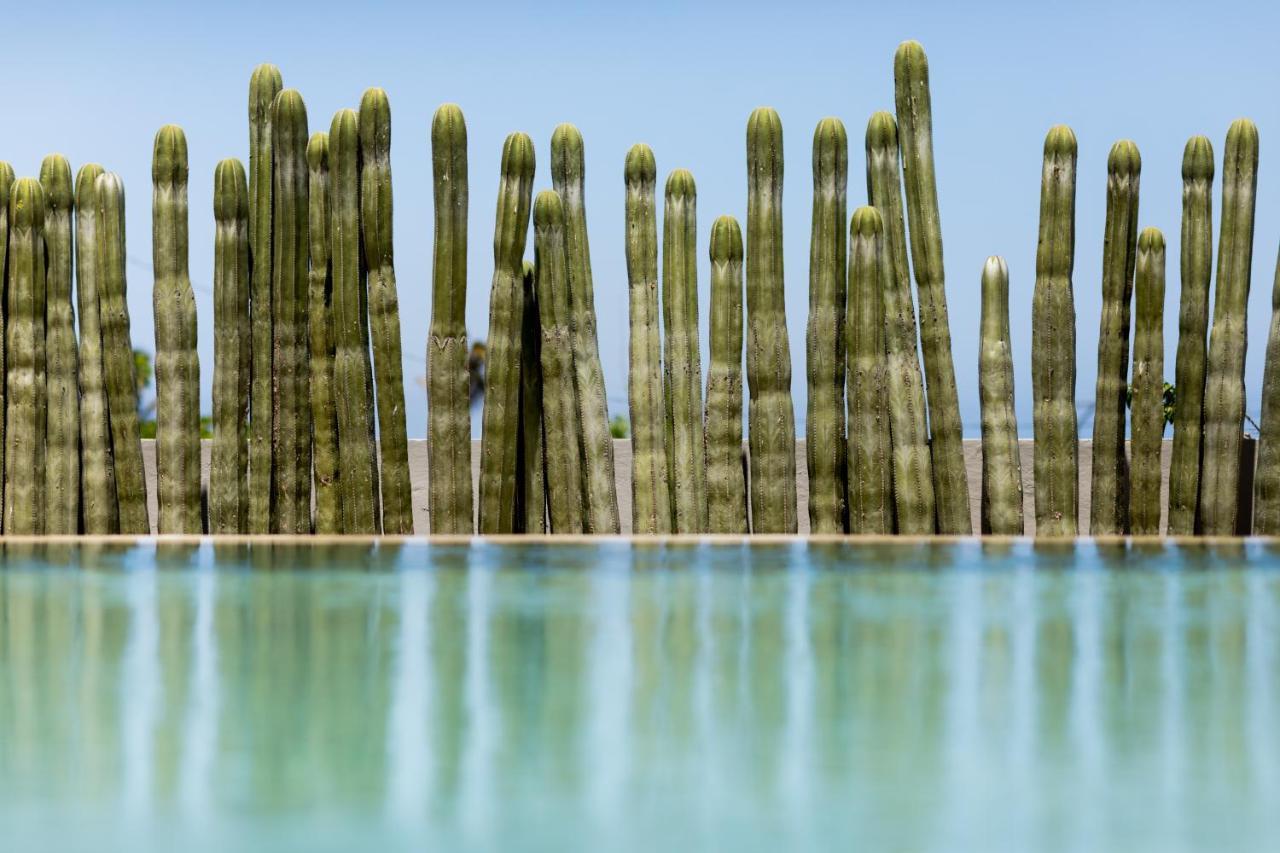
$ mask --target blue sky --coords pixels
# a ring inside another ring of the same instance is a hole
[[[75,167],[94,160],[122,174],[128,197],[129,284],[134,343],[151,349],[150,156],[154,131],[169,121],[185,127],[190,147],[191,273],[198,302],[203,400],[208,411],[212,378],[212,174],[219,158],[248,155],[247,86],[253,65],[271,60],[306,100],[312,130],[327,129],[332,115],[374,84],[387,89],[392,104],[396,255],[410,436],[425,435],[426,398],[421,386],[429,321],[432,217],[429,125],[440,102],[459,102],[468,121],[471,195],[467,326],[472,337],[486,337],[498,164],[502,140],[513,129],[531,134],[540,159],[535,188],[547,187],[550,132],[561,121],[575,122],[586,138],[588,215],[603,363],[611,410],[626,412],[627,322],[622,166],[629,145],[644,140],[656,151],[660,182],[675,167],[689,168],[697,179],[704,358],[709,277],[706,247],[712,221],[723,212],[745,219],[745,125],[753,107],[772,104],[783,119],[787,160],[784,202],[787,300],[796,410],[803,422],[812,129],[827,114],[843,119],[851,139],[850,210],[865,202],[862,143],[866,120],[876,109],[892,109],[892,55],[903,38],[922,40],[931,63],[936,158],[955,364],[967,435],[979,434],[976,368],[980,274],[986,255],[1003,254],[1008,262],[1018,416],[1022,433],[1031,435],[1030,325],[1042,142],[1051,124],[1068,123],[1080,142],[1075,282],[1080,413],[1091,410],[1094,393],[1107,151],[1117,138],[1134,138],[1144,157],[1139,225],[1160,227],[1168,241],[1169,272],[1165,313],[1166,375],[1172,380],[1177,330],[1181,152],[1188,135],[1208,134],[1219,160],[1214,206],[1216,247],[1222,150],[1227,126],[1242,114],[1259,124],[1262,146],[1247,368],[1248,410],[1256,419],[1280,217],[1280,169],[1272,168],[1271,138],[1280,126],[1280,53],[1273,42],[1280,14],[1263,4],[987,4],[967,10],[956,4],[678,4],[661,1],[612,7],[583,3],[494,4],[471,2],[433,11],[411,3],[224,3],[182,12],[176,4],[61,4],[55,16],[25,4],[5,10],[4,128],[0,151],[20,175],[35,175],[44,153],[62,151]]]

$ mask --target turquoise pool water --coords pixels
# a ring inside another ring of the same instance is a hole
[[[6,850],[783,850],[1265,850],[1275,844],[1280,815],[1280,550],[1256,543],[1210,548],[966,544],[935,545],[629,546],[175,546],[6,548],[0,579],[0,821]]]

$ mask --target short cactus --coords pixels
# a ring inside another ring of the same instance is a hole
[[[893,532],[893,494],[888,399],[884,311],[882,296],[886,278],[892,275],[886,266],[882,217],[874,207],[860,207],[853,215],[850,228],[848,274],[848,434],[849,532],[855,534],[889,534]]]
[[[331,213],[328,134],[324,131],[311,134],[306,151],[308,170],[308,223],[309,265],[308,284],[309,389],[312,430],[313,485],[315,508],[315,532],[322,534],[342,533],[341,487],[339,481],[338,423],[336,410],[338,393],[334,381],[335,348],[332,268],[329,237]]]
[[[1159,229],[1147,228],[1141,232],[1137,241],[1131,413],[1131,483],[1129,516],[1132,535],[1156,536],[1160,533],[1161,450],[1165,423],[1163,403],[1164,386],[1163,314],[1165,290],[1165,241]]]
[[[710,362],[707,379],[705,428],[708,511],[707,533],[744,534],[749,532],[747,496],[743,452],[743,388],[742,365],[743,335],[743,243],[741,230],[737,220],[730,216],[721,216],[713,224],[710,243],[711,279],[710,342]],[[843,409],[843,388],[840,403]]]
[[[981,528],[983,534],[1020,536],[1024,531],[1022,475],[1014,401],[1013,365],[1009,326],[1007,264],[1001,256],[991,256],[985,263],[981,280],[982,301],[979,358],[979,386],[982,427]]]
[[[15,177],[13,168],[8,162],[0,161],[0,284],[7,283],[9,232],[10,232],[9,209],[10,196]],[[5,382],[0,381],[0,527],[3,527],[4,503],[4,458],[6,445],[5,436],[5,414],[7,410]],[[0,299],[0,330],[5,328],[5,317],[8,310],[4,299]],[[5,333],[0,331],[0,364],[5,364]]]
[[[522,285],[524,298],[521,353],[520,416],[520,441],[517,472],[519,481],[517,526],[519,532],[529,534],[544,534],[546,530],[546,494],[544,470],[543,425],[542,413],[543,399],[540,357],[541,325],[537,300],[535,265],[526,260],[523,266]]]

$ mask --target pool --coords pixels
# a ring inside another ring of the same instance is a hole
[[[933,850],[1258,850],[1274,841],[1280,810],[1280,548],[1257,542],[1213,546],[983,543],[939,544],[601,545],[8,545],[0,578],[0,825],[10,850],[788,849]]]

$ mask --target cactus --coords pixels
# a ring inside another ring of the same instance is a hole
[[[1205,136],[1196,136],[1187,141],[1182,163],[1183,195],[1180,266],[1181,274],[1181,303],[1175,373],[1176,389],[1172,456],[1170,465],[1167,533],[1188,536],[1195,534],[1200,491],[1205,373],[1210,281],[1212,272],[1212,191],[1214,160],[1212,145]]]
[[[565,219],[565,237],[568,281],[573,323],[574,380],[581,427],[582,470],[586,533],[615,534],[621,532],[614,476],[613,441],[609,427],[606,393],[599,356],[593,286],[584,202],[584,147],[581,133],[571,124],[561,124],[554,131],[551,142],[551,169],[554,188],[561,198]]]
[[[490,323],[486,361],[487,385],[483,408],[479,511],[479,530],[486,534],[512,533],[515,528],[517,450],[519,443],[519,386],[523,316],[523,258],[529,222],[535,158],[532,140],[524,133],[512,133],[504,141],[494,240],[494,268],[490,298]],[[553,479],[558,488],[569,484]],[[560,435],[550,428],[548,435]]]
[[[9,229],[6,352],[7,377],[4,530],[7,535],[39,535],[45,533],[45,446],[47,407],[45,365],[46,269],[44,230],[46,211],[45,193],[37,180],[23,177],[12,184],[9,203]]]
[[[628,277],[630,330],[629,342],[629,403],[632,449],[632,532],[637,535],[670,533],[671,527],[671,501],[665,428],[665,406],[659,309],[658,249],[656,226],[656,162],[652,151],[647,145],[637,144],[630,149],[625,159],[624,176],[626,192],[626,257]]]
[[[1159,229],[1147,228],[1142,231],[1137,242],[1135,293],[1136,305],[1132,370],[1131,427],[1132,486],[1129,512],[1131,531],[1134,535],[1160,535],[1161,449],[1165,425],[1164,408],[1163,312],[1165,291],[1165,241]]]
[[[1042,537],[1071,537],[1077,535],[1079,522],[1078,452],[1078,429],[1075,399],[1076,377],[1075,317],[1072,276],[1074,264],[1077,144],[1074,132],[1063,124],[1051,128],[1045,138],[1033,309],[1032,377],[1034,405],[1034,466],[1036,533]]]
[[[342,533],[342,512],[338,449],[337,394],[334,379],[335,338],[334,329],[333,283],[329,236],[331,215],[328,135],[325,131],[311,134],[306,151],[308,170],[308,220],[309,268],[308,285],[309,389],[312,430],[313,485],[315,508],[315,531],[322,534]]]
[[[1112,147],[1109,157],[1102,283],[1102,306],[1098,350],[1098,370],[1092,454],[1091,517],[1090,531],[1092,535],[1116,535],[1128,532],[1129,473],[1125,452],[1125,410],[1133,281],[1136,258],[1137,217],[1141,160],[1136,144],[1122,139]]]
[[[564,209],[558,194],[547,189],[539,193],[534,208],[537,301],[541,331],[540,355],[545,433],[550,438],[545,447],[546,480],[554,486],[547,490],[551,532],[558,534],[583,532],[583,506],[578,432],[580,428],[574,388],[571,313],[566,265]]]
[[[250,278],[247,177],[241,161],[227,158],[217,165],[214,176],[214,204],[215,230],[214,253],[214,358],[213,413],[214,436],[209,475],[209,531],[215,534],[237,534],[249,531],[248,460],[247,426],[252,352],[249,321]]]
[[[813,141],[813,174],[814,186],[809,283],[809,314],[806,338],[808,394],[807,398],[806,447],[809,491],[808,507],[812,533],[843,533],[847,525],[847,470],[845,432],[845,400],[846,220],[848,144],[845,128],[838,119],[826,118],[818,124]]]
[[[912,294],[903,211],[896,121],[888,112],[877,112],[869,120],[866,135],[868,201],[881,213],[884,232],[884,263],[891,275],[885,277],[882,298],[885,307],[890,421],[896,525],[898,533],[909,535],[928,535],[936,531],[934,486],[928,438],[927,413],[917,343],[917,328]]]
[[[1280,376],[1276,375],[1280,367],[1280,260],[1278,260],[1272,295],[1272,313],[1264,369],[1258,456],[1255,480],[1253,535],[1274,536],[1280,533],[1280,386]]]
[[[668,175],[665,190],[662,299],[665,334],[664,368],[666,384],[667,439],[672,530],[676,533],[701,533],[707,530],[708,519],[705,444],[703,417],[701,363],[698,330],[698,306],[696,252],[696,187],[692,173],[678,168]]]
[[[359,114],[361,173],[361,221],[365,257],[368,264],[368,305],[375,373],[381,459],[382,527],[385,534],[413,534],[412,493],[409,475],[398,299],[393,262],[392,191],[390,159],[391,119],[387,94],[380,88],[370,88],[362,98]]]
[[[336,112],[329,132],[330,196],[330,236],[335,351],[334,372],[337,405],[339,468],[338,479],[341,496],[342,532],[346,534],[375,534],[379,532],[379,492],[377,462],[375,454],[372,373],[369,354],[367,303],[360,244],[359,164],[357,114],[349,108]]]
[[[72,293],[73,256],[72,215],[74,192],[70,165],[62,155],[46,156],[41,166],[40,179],[46,202],[44,229],[46,260],[46,376],[48,413],[46,431],[44,533],[49,534],[77,534],[80,522],[80,413],[78,361]]]
[[[9,207],[11,192],[15,177],[13,168],[8,162],[0,161],[0,286],[7,282],[9,235],[10,230]],[[4,464],[7,444],[5,438],[5,414],[7,410],[6,383],[0,380],[0,527],[3,527],[5,485]],[[5,319],[7,312],[6,300],[0,297],[0,365],[5,365]]]
[[[874,207],[861,207],[854,212],[850,227],[848,273],[848,434],[849,532],[855,534],[889,534],[893,532],[893,495],[888,402],[884,306],[881,294],[893,274],[886,263],[882,217]]]
[[[282,89],[281,73],[274,65],[263,64],[256,67],[251,76],[249,96],[249,127],[250,145],[249,174],[251,282],[250,318],[252,334],[252,365],[249,451],[250,455],[249,520],[251,533],[271,533],[274,514],[274,487],[272,467],[273,394],[272,234],[272,115],[274,99]]]
[[[744,534],[749,532],[746,484],[743,462],[743,388],[742,365],[743,334],[743,240],[738,221],[730,216],[721,216],[713,224],[710,243],[711,279],[710,342],[710,362],[707,379],[705,424],[708,521],[706,533]],[[843,234],[843,219],[841,215],[840,230]],[[841,377],[844,367],[842,351]],[[843,387],[840,403],[843,409]]]
[[[1013,365],[1010,338],[1008,300],[1008,269],[1003,257],[991,256],[985,263],[981,280],[982,303],[979,360],[979,378],[982,430],[981,527],[982,534],[1019,536],[1024,532],[1022,475],[1014,401]]]
[[[524,261],[522,283],[524,301],[522,327],[520,402],[520,441],[517,472],[519,480],[517,524],[519,533],[544,534],[546,530],[546,492],[545,488],[542,407],[542,384],[540,360],[541,325],[537,300],[535,267],[532,262]]]
[[[796,533],[798,524],[797,513],[794,411],[791,396],[791,364],[785,312],[782,229],[783,139],[780,118],[772,108],[761,107],[751,113],[747,129],[748,206],[745,268],[747,315],[747,370],[749,387],[750,501],[753,532],[765,533]]]
[[[156,459],[159,533],[201,534],[199,374],[196,307],[188,269],[188,176],[187,143],[182,129],[168,124],[156,133],[153,157],[153,241],[156,401]]]
[[[471,534],[475,530],[471,470],[471,430],[467,334],[466,330],[468,177],[467,172],[467,136],[463,114],[455,104],[444,104],[434,114],[431,133],[434,182],[435,233],[431,323],[428,350],[428,403],[429,503],[432,534]]]
[[[96,280],[99,291],[104,372],[114,466],[119,533],[147,535],[151,532],[137,412],[138,393],[127,303],[125,203],[123,182],[115,173],[105,172],[96,179]]]
[[[1243,376],[1247,328],[1247,304],[1251,273],[1258,158],[1258,131],[1253,122],[1243,118],[1233,122],[1227,135],[1223,172],[1222,212],[1213,321],[1208,356],[1204,416],[1204,445],[1200,513],[1203,530],[1207,535],[1232,536],[1237,529],[1239,462],[1245,403]]]
[[[943,254],[934,165],[928,63],[921,44],[908,40],[897,48],[894,65],[895,97],[903,164],[912,257],[919,297],[921,347],[923,354],[931,429],[932,466],[939,533],[949,534],[970,534],[972,529],[962,445],[962,429],[952,355],[944,277]]]

